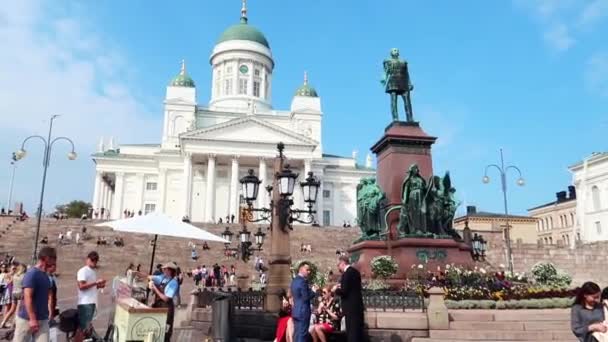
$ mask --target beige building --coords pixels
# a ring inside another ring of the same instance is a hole
[[[468,206],[466,215],[458,217],[454,219],[454,227],[461,235],[467,221],[470,229],[474,233],[478,233],[485,237],[484,232],[491,233],[495,233],[503,231],[506,226],[506,218],[504,214],[492,213],[488,212],[478,211],[475,206]],[[510,228],[511,242],[537,243],[536,228],[536,223],[537,219],[529,216],[509,215],[508,218]]]
[[[548,245],[561,245],[574,247],[577,241],[581,239],[580,229],[577,218],[576,212],[577,204],[575,186],[568,186],[568,192],[562,190],[556,194],[556,200],[546,204],[529,209],[528,210],[530,216],[537,218],[536,233],[537,231],[537,240],[539,244]]]

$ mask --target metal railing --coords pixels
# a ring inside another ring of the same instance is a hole
[[[211,306],[214,299],[218,296],[228,294],[233,298],[231,299],[233,307],[238,310],[245,310],[252,311],[263,310],[264,306],[264,301],[266,294],[265,292],[251,289],[243,291],[244,290],[230,288],[226,289],[216,288],[205,288],[198,291],[198,307],[204,307]]]
[[[413,291],[399,290],[363,290],[363,300],[366,311],[397,311],[416,310],[425,311],[425,306],[424,297]]]
[[[413,291],[399,290],[363,290],[362,294],[364,305],[366,311],[408,311],[412,310],[419,311],[425,311],[425,302],[424,297]],[[210,306],[215,296],[228,293],[232,295],[232,304],[234,308],[238,310],[255,311],[263,311],[266,292],[250,289],[245,291],[228,289],[227,291],[203,289],[199,293],[199,307],[203,307]]]

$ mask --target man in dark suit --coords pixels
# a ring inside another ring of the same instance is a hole
[[[311,315],[311,300],[317,296],[318,287],[313,285],[312,289],[309,287],[308,278],[310,274],[310,265],[303,261],[298,268],[298,275],[293,280],[291,284],[291,288],[294,304],[292,311],[292,317],[294,324],[294,338],[295,342],[308,342],[308,333]]]
[[[338,258],[338,266],[339,270],[342,274],[340,284],[335,286],[333,290],[341,297],[342,312],[345,316],[347,338],[348,342],[357,342],[366,340],[364,333],[364,308],[362,294],[361,276],[359,271],[350,265],[349,257],[343,255]]]

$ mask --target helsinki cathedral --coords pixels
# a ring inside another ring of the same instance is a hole
[[[340,226],[345,223],[356,224],[356,188],[361,178],[375,175],[370,154],[363,165],[358,164],[356,152],[348,158],[325,153],[322,143],[322,123],[323,115],[320,96],[305,75],[302,86],[293,85],[295,90],[290,108],[283,110],[273,108],[272,104],[274,60],[269,42],[263,33],[249,23],[244,1],[240,21],[226,29],[219,37],[210,55],[212,77],[210,101],[204,104],[198,102],[195,81],[188,75],[184,61],[179,72],[168,84],[164,101],[164,119],[161,142],[157,144],[105,145],[102,141],[93,157],[96,170],[93,200],[94,211],[100,212],[102,208],[113,219],[122,218],[124,211],[148,213],[154,211],[163,212],[175,218],[189,217],[192,222],[214,222],[235,214],[237,222],[241,196],[240,180],[251,168],[262,182],[256,207],[267,207],[270,199],[262,189],[273,180],[273,161],[277,153],[276,144],[282,141],[291,170],[300,174],[298,181],[302,181],[311,170],[321,182],[316,207],[318,224]],[[305,209],[302,192],[296,189],[293,196],[295,208]]]

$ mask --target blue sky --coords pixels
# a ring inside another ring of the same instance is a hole
[[[498,148],[504,148],[506,161],[521,167],[527,182],[524,188],[515,187],[515,174],[509,177],[511,210],[523,214],[527,208],[547,202],[572,181],[567,166],[596,151],[605,151],[608,126],[608,0],[416,1],[386,0],[321,1],[249,0],[249,19],[268,37],[275,59],[273,106],[286,110],[305,70],[322,98],[324,114],[324,152],[345,155],[357,148],[361,161],[389,121],[388,99],[380,85],[381,62],[395,46],[408,61],[415,90],[413,96],[414,113],[427,133],[440,137],[433,150],[435,173],[451,170],[461,202],[490,211],[503,210],[497,174],[492,173],[494,182],[488,185],[481,184],[484,166],[499,161]],[[163,99],[166,83],[178,72],[180,59],[186,59],[189,72],[197,84],[199,104],[205,104],[209,98],[210,75],[209,56],[217,38],[226,27],[239,21],[239,0],[152,2],[146,1],[60,2],[24,0],[0,7],[0,39],[3,43],[0,59],[0,110],[4,124],[0,128],[0,154],[7,161],[0,169],[0,203],[5,203],[9,180],[9,156],[29,134],[44,134],[51,114],[63,114],[56,122],[56,134],[74,138],[80,157],[75,163],[66,161],[67,145],[56,145],[48,181],[46,207],[73,199],[91,200],[94,165],[89,157],[101,136],[114,136],[119,143],[154,143],[160,141]],[[33,211],[39,194],[42,147],[32,143],[28,157],[19,163],[13,199],[24,201],[28,210]]]

